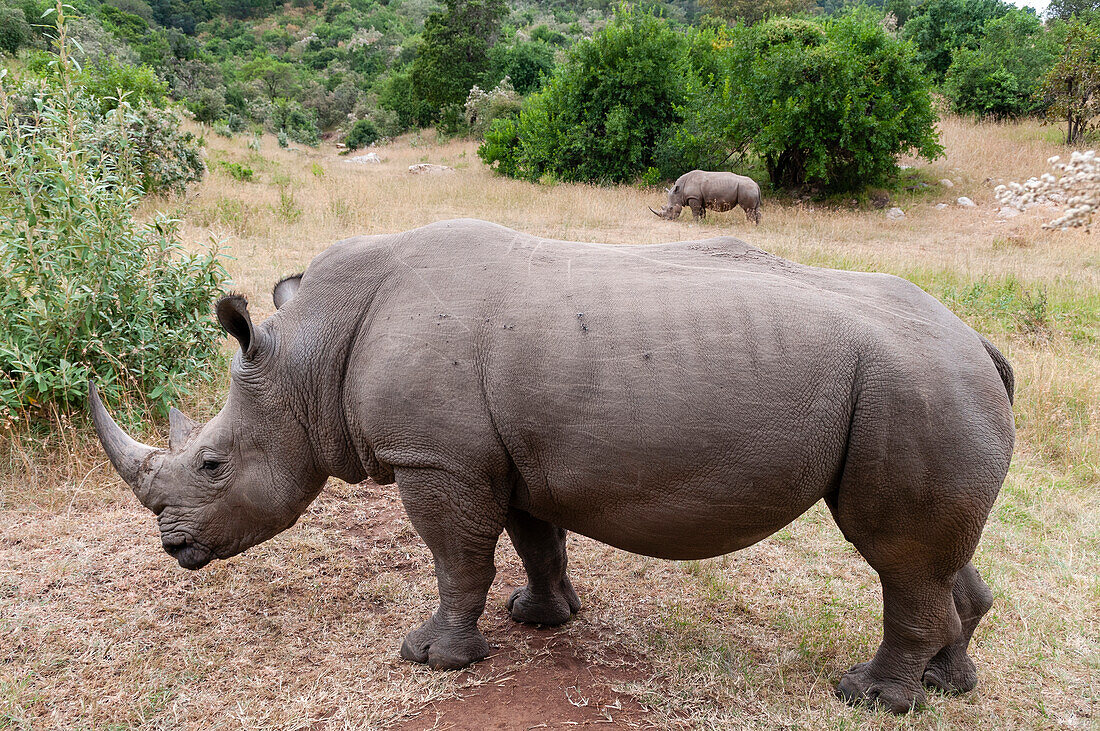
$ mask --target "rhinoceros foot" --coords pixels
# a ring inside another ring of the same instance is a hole
[[[956,647],[947,647],[930,661],[923,675],[923,683],[927,686],[948,694],[959,694],[968,692],[977,686],[977,672],[974,664],[964,651]]]
[[[896,714],[904,714],[924,705],[925,693],[920,684],[912,684],[876,677],[872,661],[854,665],[842,678],[836,690],[837,696],[849,704],[858,705],[876,706]]]
[[[580,608],[580,601],[568,578],[565,578],[556,589],[537,591],[532,589],[530,585],[514,590],[507,603],[507,607],[514,621],[523,623],[556,626],[566,623]]]
[[[400,654],[403,659],[420,663],[425,663],[434,670],[446,670],[459,669],[488,656],[490,648],[486,638],[475,628],[458,628],[445,626],[434,616],[407,635],[401,647]]]

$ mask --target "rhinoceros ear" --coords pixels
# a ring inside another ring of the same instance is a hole
[[[258,351],[259,347],[257,332],[252,323],[247,307],[247,301],[242,295],[232,294],[219,300],[216,306],[216,315],[224,330],[238,341],[245,358],[252,358]]]
[[[169,410],[169,450],[175,450],[183,446],[196,426],[189,418],[180,411],[174,407]]]
[[[279,281],[275,286],[273,290],[273,297],[274,303],[277,309],[281,309],[285,304],[295,297],[300,287],[301,281],[303,274],[297,274],[285,278]]]

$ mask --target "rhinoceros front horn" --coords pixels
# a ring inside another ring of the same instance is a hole
[[[89,380],[89,405],[94,425],[99,439],[111,462],[119,474],[130,487],[137,492],[139,484],[138,479],[140,471],[147,458],[158,450],[134,440],[121,429],[104,407],[94,383]]]
[[[650,207],[647,206],[651,212],[652,212],[659,217],[663,218],[664,216]]]

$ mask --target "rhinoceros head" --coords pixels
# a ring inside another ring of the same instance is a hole
[[[101,402],[93,383],[90,387],[90,406],[97,434],[113,465],[143,504],[157,515],[163,548],[185,568],[199,569],[215,558],[229,558],[291,526],[324,484],[325,476],[314,463],[306,431],[288,406],[289,395],[281,383],[275,328],[252,324],[244,297],[232,296],[221,299],[215,311],[221,324],[242,345],[232,364],[229,396],[222,410],[206,424],[195,424],[175,408],[170,411],[169,448],[160,450],[134,441],[114,421]]]
[[[666,189],[668,196],[668,201],[659,212],[649,207],[653,213],[659,217],[667,219],[673,219],[679,216],[683,206],[682,196],[679,183],[670,188]]]

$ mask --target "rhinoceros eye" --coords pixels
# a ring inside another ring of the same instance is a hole
[[[205,472],[212,473],[216,472],[223,466],[224,462],[213,458],[205,458],[202,463],[200,469]]]

